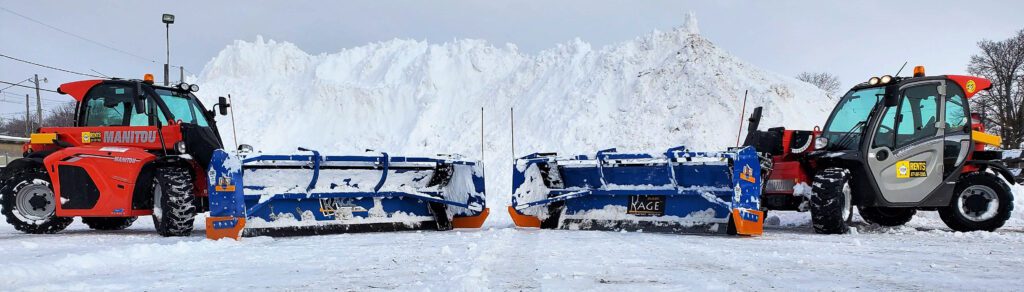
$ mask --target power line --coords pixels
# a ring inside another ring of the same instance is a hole
[[[31,78],[28,78],[22,81],[16,83],[19,84],[32,80],[31,79]],[[8,86],[2,89],[0,89],[0,93],[1,92],[14,86],[15,85],[10,85],[12,86]]]
[[[100,78],[104,78],[106,77],[96,75],[78,72],[60,68],[55,67],[41,64],[21,59],[13,57],[0,53],[0,57],[2,57],[21,62],[54,70],[75,74],[91,77]]]
[[[13,11],[6,8],[0,7],[0,9],[30,21],[60,32],[97,45],[118,52],[144,60],[155,63],[157,63],[156,61],[107,45],[61,29],[26,16]]]
[[[6,84],[14,86],[26,88],[30,89],[34,89],[37,87],[22,85],[20,84],[3,81],[0,81],[0,84]],[[40,88],[39,89],[39,90],[56,93],[60,93],[56,91],[48,89]]]
[[[155,64],[162,64],[154,60],[138,55],[98,42],[77,34],[72,33],[24,15],[18,13],[4,7],[0,7],[0,10],[2,10],[22,18],[57,31],[74,37],[94,44],[111,50],[143,60]],[[170,67],[180,67],[182,66],[172,66]],[[191,72],[192,72],[186,69],[184,70]]]

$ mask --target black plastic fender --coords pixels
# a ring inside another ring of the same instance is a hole
[[[982,170],[987,167],[992,169],[992,170],[1000,175],[1007,181],[1011,184],[1015,184],[1015,179],[1013,175],[1006,166],[1002,163],[998,161],[969,160],[965,164],[973,164],[982,167]]]

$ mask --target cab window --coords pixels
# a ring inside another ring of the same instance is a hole
[[[127,84],[100,84],[91,89],[89,93],[83,101],[82,116],[82,126],[149,126],[149,120],[146,114],[137,114],[134,108],[135,88]],[[143,107],[148,103],[143,102]]]
[[[201,109],[193,96],[189,94],[170,90],[159,89],[155,91],[161,98],[174,118],[184,123],[190,123],[202,126],[208,126],[208,123]],[[166,118],[161,110],[159,120],[166,123]]]
[[[947,94],[945,106],[945,117],[946,133],[965,132],[969,117],[965,106],[967,102],[964,93],[957,84],[949,83],[947,87]]]
[[[897,149],[935,136],[939,133],[936,124],[939,120],[938,110],[939,108],[939,99],[937,86],[934,84],[926,84],[919,86],[912,87],[903,91],[899,108],[895,116],[896,128],[895,144]]]

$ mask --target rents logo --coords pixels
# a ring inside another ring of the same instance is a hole
[[[902,178],[925,177],[927,176],[926,170],[927,166],[925,161],[898,161],[896,164],[896,178]]]
[[[81,136],[83,145],[84,144],[86,144],[94,142],[100,142],[101,140],[101,134],[97,132],[82,132]]]
[[[104,131],[102,141],[105,143],[152,143],[156,141],[156,131]]]

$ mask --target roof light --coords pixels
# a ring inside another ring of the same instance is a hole
[[[878,77],[872,77],[868,82],[869,85],[875,85],[879,84],[880,80]]]
[[[188,91],[190,87],[189,88],[189,84],[183,82],[178,84],[178,88],[182,90]]]
[[[145,83],[152,84],[154,83],[154,78],[153,74],[148,73],[144,75],[144,80],[143,80]]]
[[[892,81],[893,79],[893,77],[889,75],[885,75],[880,78],[880,83],[882,84],[886,84]]]
[[[199,90],[199,86],[195,84],[191,84],[189,87],[189,90],[192,92],[197,92]]]
[[[914,77],[924,77],[925,75],[925,70],[924,66],[921,66],[919,65],[914,67],[913,74]]]

